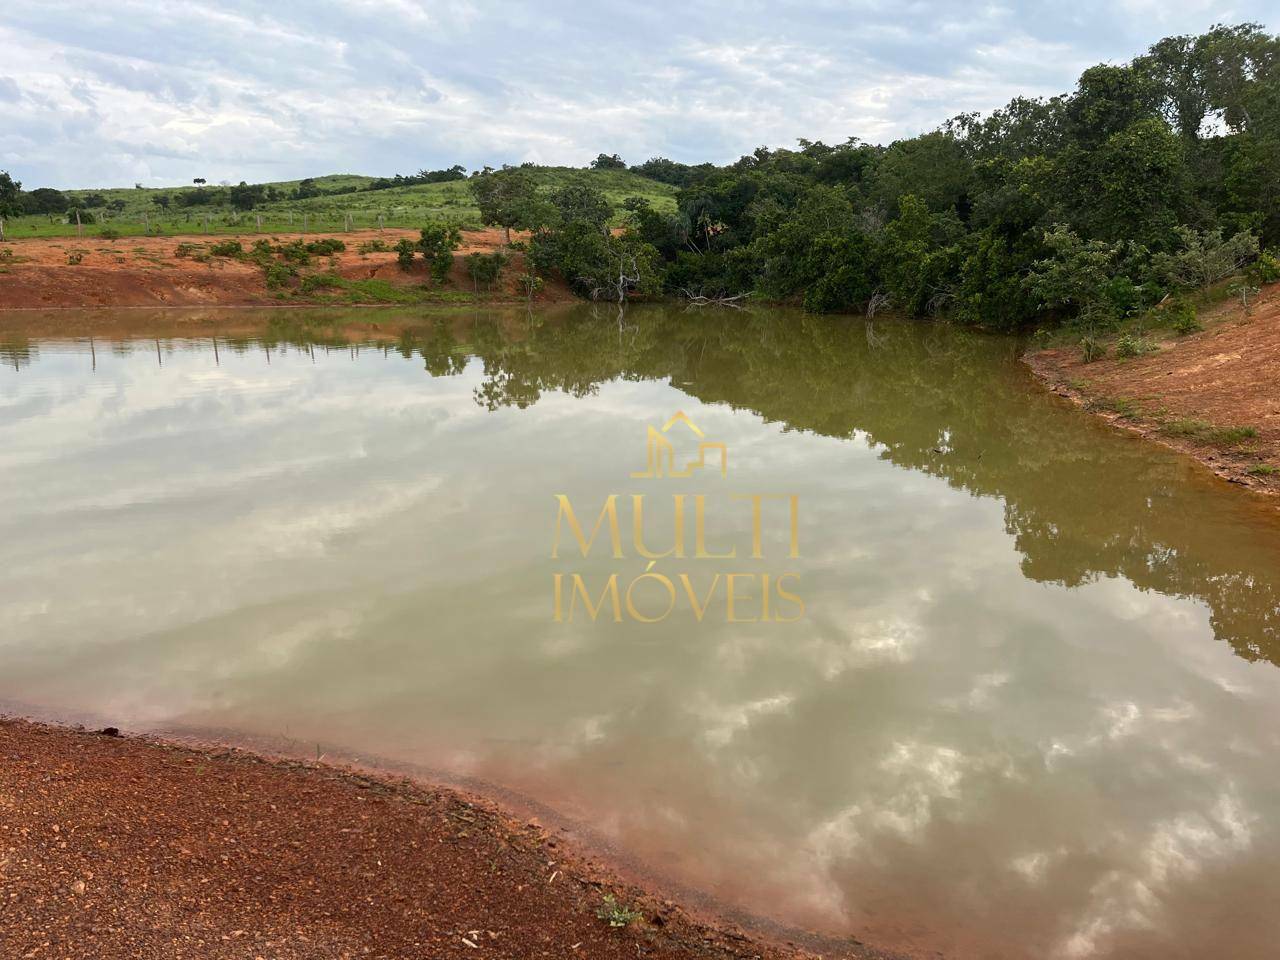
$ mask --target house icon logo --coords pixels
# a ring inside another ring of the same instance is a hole
[[[708,468],[708,453],[718,453],[721,477],[727,477],[727,446],[723,443],[705,440],[705,434],[682,410],[673,415],[659,431],[651,425],[647,427],[646,452],[646,470],[630,473],[633,479],[684,478],[692,477],[693,471]],[[676,447],[668,435],[677,424],[681,425],[698,440],[697,458],[691,459],[678,469],[676,463]]]

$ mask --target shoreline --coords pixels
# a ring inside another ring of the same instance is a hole
[[[446,283],[429,282],[425,260],[417,259],[407,272],[399,266],[393,244],[402,239],[417,240],[416,231],[389,228],[346,231],[205,233],[103,238],[97,236],[20,238],[0,242],[0,313],[19,310],[160,307],[165,308],[303,306],[386,306],[523,304],[530,301],[520,289],[517,278],[524,269],[524,253],[513,249],[502,279],[489,290],[478,291],[467,273],[465,258],[470,254],[507,250],[504,233],[494,228],[464,232]],[[334,254],[316,254],[281,286],[269,287],[263,268],[243,255],[231,256],[212,253],[215,244],[238,241],[246,252],[258,240],[310,243],[325,239],[341,241],[347,248]],[[567,302],[576,299],[565,284],[549,281],[531,302],[538,304]]]
[[[1205,314],[1206,328],[1189,336],[1153,342],[1150,352],[1126,359],[1111,356],[1086,364],[1073,346],[1027,351],[1021,359],[1041,386],[1113,426],[1192,458],[1224,480],[1264,497],[1280,497],[1280,284],[1265,289],[1247,312],[1234,304],[1222,304]]]
[[[404,847],[377,860],[388,869],[364,880],[396,889],[392,903],[418,903],[410,888],[460,915],[484,914],[494,942],[463,944],[471,919],[456,927],[418,917],[422,907],[400,909],[382,901],[359,908],[359,916],[378,913],[376,943],[361,942],[347,925],[329,931],[331,949],[319,949],[314,935],[274,943],[272,957],[346,956],[372,947],[374,956],[396,941],[388,957],[484,956],[484,950],[501,957],[539,956],[559,938],[560,956],[796,960],[818,956],[888,960],[893,957],[857,942],[782,928],[760,917],[744,924],[695,892],[680,891],[678,903],[642,869],[629,871],[606,845],[575,835],[534,802],[493,799],[494,790],[342,761],[311,761],[202,736],[121,734],[5,714],[0,714],[0,780],[1,836],[0,874],[19,895],[0,916],[0,940],[26,936],[19,955],[108,919],[124,923],[84,957],[115,957],[132,949],[120,938],[156,905],[145,877],[162,878],[159,909],[168,916],[188,902],[194,885],[209,901],[197,915],[220,918],[207,934],[229,950],[206,952],[211,939],[183,953],[188,924],[175,922],[150,931],[173,956],[258,956],[225,937],[311,921],[352,908],[367,884],[353,883],[343,839],[369,820],[394,820],[414,851],[447,845],[451,856],[399,863]],[[262,883],[262,864],[241,864],[234,855],[247,849],[265,855],[265,833],[298,861],[288,870],[275,863],[257,908],[228,893]],[[124,807],[135,826],[160,823],[182,835],[163,846],[152,836],[103,829],[102,822]],[[25,786],[58,782],[57,824],[41,825],[45,804],[23,806]],[[607,895],[637,916],[617,929],[599,917]],[[229,838],[193,860],[173,856],[173,844],[190,853],[210,829]],[[79,880],[61,868],[73,836],[95,840],[76,849]],[[208,873],[190,869],[218,858],[232,867],[219,887]],[[474,875],[473,865],[500,851],[504,874]],[[297,901],[298,890],[329,890],[329,902]],[[321,827],[310,813],[318,789],[329,813]],[[133,901],[139,888],[129,874],[142,875],[147,904]],[[178,786],[193,769],[217,774]],[[389,805],[373,814],[368,799]]]

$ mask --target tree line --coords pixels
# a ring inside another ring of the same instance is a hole
[[[853,138],[835,146],[801,140],[796,149],[759,149],[727,166],[687,165],[659,157],[629,169],[679,187],[675,214],[657,211],[641,200],[627,201],[627,230],[611,233],[604,198],[584,185],[542,196],[529,172],[518,167],[488,172],[470,181],[485,223],[530,231],[534,265],[556,271],[587,297],[659,292],[721,297],[752,293],[825,313],[892,307],[914,316],[941,315],[994,329],[1013,330],[1051,317],[1101,327],[1253,264],[1262,280],[1280,280],[1280,267],[1266,249],[1280,243],[1280,40],[1250,22],[1162,40],[1125,65],[1098,65],[1083,72],[1073,92],[1050,98],[1017,98],[989,115],[961,114],[926,134],[879,147]],[[620,159],[602,154],[593,167],[618,167]]]

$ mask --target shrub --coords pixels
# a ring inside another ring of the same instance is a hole
[[[1105,357],[1107,352],[1107,346],[1102,340],[1094,336],[1088,335],[1079,340],[1083,363],[1092,363]]]
[[[531,300],[534,296],[543,289],[544,285],[543,278],[533,273],[525,273],[520,275],[517,279],[518,284],[523,291],[527,300]]]
[[[1137,334],[1125,333],[1119,337],[1116,343],[1116,353],[1118,357],[1128,359],[1152,352],[1158,348],[1148,339]]]
[[[83,260],[83,252],[78,251],[75,251],[68,253],[67,258],[68,265],[80,265]]]
[[[366,254],[376,252],[386,252],[391,249],[388,244],[382,239],[374,239],[374,240],[360,244],[357,249],[357,253]]]
[[[310,254],[306,245],[299,239],[277,247],[276,252],[286,260],[299,265],[305,265],[310,263]]]
[[[174,257],[181,259],[189,257],[193,255],[197,249],[197,245],[187,242],[183,242],[178,244],[174,251]]]
[[[342,240],[335,238],[321,238],[321,239],[307,243],[304,248],[308,254],[319,256],[330,256],[336,253],[345,251],[346,245]]]
[[[476,286],[483,285],[487,291],[499,278],[507,262],[507,255],[500,250],[489,254],[479,253],[472,253],[466,257],[466,270]]]
[[[399,241],[395,248],[397,255],[397,259],[401,269],[408,271],[412,268],[414,257],[416,251],[415,244],[406,238]]]
[[[274,252],[270,241],[263,239],[254,242],[248,257],[265,269],[274,258]]]
[[[107,240],[118,240],[121,236],[119,231],[113,228],[106,227],[99,230],[98,236],[102,239]]]
[[[435,224],[422,229],[418,246],[428,263],[432,278],[438,282],[445,282],[452,267],[454,251],[461,245],[461,231],[456,225]]]
[[[1177,335],[1182,336],[1203,330],[1203,326],[1198,320],[1195,308],[1188,301],[1178,296],[1163,311],[1170,322],[1170,326]]]
[[[233,239],[223,241],[213,244],[210,248],[210,254],[213,256],[238,259],[244,257],[244,252],[241,242]]]
[[[1261,254],[1255,262],[1247,269],[1246,276],[1251,284],[1258,286],[1280,282],[1280,251],[1268,250]]]
[[[303,277],[299,288],[301,293],[308,294],[316,290],[342,287],[342,278],[332,274],[316,274]]]
[[[276,289],[286,286],[297,274],[296,268],[289,263],[271,263],[265,269],[265,276],[266,286],[270,289]]]

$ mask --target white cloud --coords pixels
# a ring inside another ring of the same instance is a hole
[[[872,2],[741,3],[703,8],[662,4],[477,3],[416,0],[321,0],[302,9],[238,0],[212,7],[178,0],[123,0],[104,8],[69,0],[19,0],[7,6],[0,42],[7,58],[0,88],[1,162],[29,187],[187,183],[195,175],[216,181],[277,179],[344,171],[390,174],[430,166],[516,162],[583,164],[601,150],[620,152],[634,162],[660,154],[689,162],[731,160],[759,145],[788,145],[797,138],[883,141],[919,133],[962,111],[991,110],[1017,94],[1065,92],[1088,63],[1129,58],[1166,33],[1204,30],[1210,25],[1206,5],[1076,4],[1068,10],[1046,3],[953,5],[927,0],[907,5]],[[1249,0],[1233,16],[1264,19],[1266,6]]]

